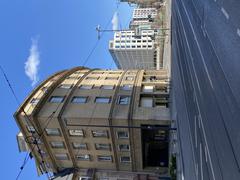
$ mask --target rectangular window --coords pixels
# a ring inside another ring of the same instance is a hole
[[[47,92],[48,88],[49,87],[42,87],[41,89],[45,94]]]
[[[109,74],[121,74],[123,72],[116,71],[112,71],[114,72],[109,72]]]
[[[103,85],[102,84],[101,89],[109,90],[113,90],[114,89],[114,85]]]
[[[168,92],[168,88],[165,86],[155,86],[155,91]]]
[[[87,80],[98,80],[100,78],[98,77],[93,77],[89,76],[91,77],[86,77]]]
[[[78,88],[81,89],[86,89],[87,90],[92,89],[93,85],[82,85]]]
[[[132,90],[133,86],[133,85],[128,84],[124,84],[121,88],[121,90],[125,90],[128,91]]]
[[[65,79],[76,79],[74,80],[79,79],[81,78],[78,76],[69,76]]]
[[[110,103],[111,98],[109,97],[96,97],[95,102],[97,103],[101,103],[106,104]]]
[[[90,177],[79,177],[79,180],[92,180],[92,178]]]
[[[64,101],[64,96],[52,96],[49,101],[49,102],[56,103],[60,103]]]
[[[154,88],[154,86],[148,86],[144,85],[142,88],[142,91],[145,92],[153,92]]]
[[[53,128],[46,128],[45,130],[47,134],[47,135],[52,136],[60,136],[61,135],[59,129]]]
[[[57,88],[66,89],[70,89],[72,86],[72,84],[62,84]]]
[[[105,72],[99,71],[95,71],[90,74],[103,74]]]
[[[90,161],[90,155],[88,154],[78,154],[80,155],[76,155],[76,158],[77,160]]]
[[[54,142],[50,142],[52,148],[65,148],[64,143],[61,141],[52,141]]]
[[[132,76],[128,76],[124,79],[128,81],[133,81],[134,79],[134,77]]]
[[[122,105],[126,105],[129,104],[130,100],[130,96],[119,96],[118,100],[118,104]]]
[[[167,107],[168,109],[168,98],[166,97],[156,97],[154,103],[155,101],[155,106]]]
[[[118,139],[128,139],[129,137],[129,135],[127,131],[118,131],[117,134]]]
[[[121,156],[120,158],[120,162],[125,163],[130,163],[131,161],[131,160],[130,156]]]
[[[130,150],[130,146],[127,144],[119,144],[118,147],[119,151],[129,151]]]
[[[153,98],[151,97],[141,97],[140,100],[140,107],[153,107]]]
[[[35,98],[33,98],[30,103],[33,105],[36,105],[39,101],[41,99]]]
[[[34,127],[32,126],[27,126],[28,131],[31,133],[35,133],[36,131]]]
[[[94,137],[108,137],[108,132],[105,130],[95,130],[97,131],[92,131],[93,138]]]
[[[107,156],[99,155],[98,157],[97,155],[98,161],[112,161],[112,156]]]
[[[84,143],[73,142],[72,145],[74,149],[87,149],[87,145],[88,144]]]
[[[96,150],[111,150],[111,145],[109,144],[96,143],[95,146]]]
[[[73,97],[71,102],[73,103],[82,104],[86,103],[88,98],[89,97],[74,96],[76,97]]]
[[[59,160],[68,160],[69,159],[67,154],[65,153],[57,153],[59,154],[55,154],[56,159]]]
[[[111,77],[106,77],[105,80],[118,80],[119,77],[113,77],[109,76]]]
[[[83,130],[77,129],[73,129],[69,130],[69,135],[72,136],[79,136],[83,137],[84,135],[84,134]]]

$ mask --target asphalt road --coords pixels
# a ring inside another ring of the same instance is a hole
[[[237,28],[240,28],[240,1],[210,0],[203,1],[199,0],[173,0],[172,19],[172,59],[173,104],[178,126],[178,134],[180,138],[179,145],[181,152],[179,157],[183,160],[181,166],[183,174],[178,174],[182,179],[193,180],[197,179],[206,180],[240,180],[240,174],[240,109],[240,33]]]

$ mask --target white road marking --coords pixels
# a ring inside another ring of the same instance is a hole
[[[240,38],[240,29],[238,27],[237,32],[237,34]]]
[[[224,15],[228,21],[229,18],[229,15],[226,10],[222,7],[221,10]]]

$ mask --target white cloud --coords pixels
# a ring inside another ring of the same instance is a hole
[[[118,30],[118,14],[119,13],[115,12],[112,19],[112,29],[114,30]]]
[[[38,73],[38,67],[40,63],[40,57],[38,47],[38,40],[36,39],[32,39],[32,44],[30,49],[30,53],[28,57],[26,62],[25,63],[25,73],[29,78],[32,82],[32,84],[30,85],[34,86],[37,82],[39,80]]]

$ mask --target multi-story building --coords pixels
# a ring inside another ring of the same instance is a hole
[[[133,11],[132,19],[129,26],[130,26],[130,29],[135,29],[140,25],[151,25],[154,20],[157,16],[157,14],[158,12],[156,8],[135,8]]]
[[[119,0],[122,2],[128,2],[130,4],[137,4],[141,7],[147,8],[145,7],[158,7],[162,5],[163,1],[164,0]]]
[[[155,40],[155,34],[154,30],[149,29],[145,28],[147,29],[138,30],[138,28],[136,31],[132,30],[125,31],[115,32],[114,37],[114,39],[109,42],[109,50],[118,68],[123,69],[160,69],[161,64],[160,63],[160,57],[159,52],[156,48]]]
[[[132,15],[133,20],[147,19],[151,18],[155,18],[157,15],[157,9],[155,8],[135,8],[133,11],[133,17]]]
[[[115,71],[109,70],[92,70],[80,67],[69,70],[62,71],[51,76],[37,87],[27,98],[15,114],[15,118],[21,132],[18,136],[19,146],[21,150],[26,150],[30,151],[34,158],[40,172],[53,172],[55,176],[68,174],[68,178],[84,180],[85,179],[117,180],[138,179],[146,179],[150,176],[153,180],[168,176],[169,146],[170,115],[169,108],[169,90],[168,86],[169,82],[166,70],[155,71],[151,70],[119,70]]]

